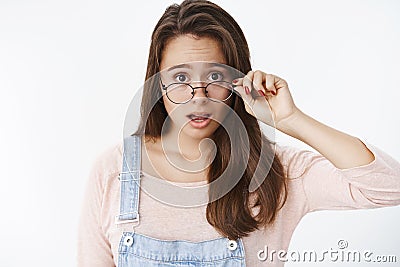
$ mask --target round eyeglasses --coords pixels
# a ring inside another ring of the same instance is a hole
[[[176,104],[184,104],[190,101],[194,96],[196,89],[203,88],[205,89],[205,94],[207,97],[209,99],[216,102],[223,102],[227,100],[232,96],[234,89],[233,85],[229,82],[225,81],[214,81],[209,83],[205,86],[194,87],[188,83],[176,82],[178,83],[172,83],[165,87],[161,80],[162,89],[166,91],[166,95],[168,99],[172,102]]]

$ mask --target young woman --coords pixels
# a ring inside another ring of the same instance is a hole
[[[168,7],[157,24],[152,35],[146,77],[149,81],[144,88],[142,101],[140,126],[137,131],[99,157],[90,174],[79,226],[78,266],[96,267],[127,266],[283,266],[284,262],[277,258],[261,261],[257,254],[266,244],[271,251],[286,250],[295,227],[304,215],[315,210],[373,208],[400,205],[400,164],[381,150],[354,137],[322,124],[301,111],[294,103],[286,81],[279,77],[251,68],[248,46],[240,28],[233,18],[217,5],[206,1],[185,1],[181,4]],[[318,153],[275,144],[260,129],[258,120],[313,147]],[[193,189],[206,186],[207,198]],[[156,187],[166,181],[175,187]]]

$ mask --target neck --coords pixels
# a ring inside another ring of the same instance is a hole
[[[166,156],[169,163],[179,170],[191,173],[203,173],[210,165],[214,159],[216,151],[216,145],[211,141],[203,138],[196,138],[191,135],[186,134],[185,131],[180,131],[181,127],[178,127],[172,123],[163,129],[168,129],[167,131],[162,133],[161,138],[158,140],[162,146],[162,153]]]
[[[173,127],[170,127],[168,133],[162,135],[162,143],[165,150],[184,157],[189,160],[199,160],[205,156],[209,154],[212,148],[212,143],[202,138],[195,138],[186,134],[182,130],[180,132]]]

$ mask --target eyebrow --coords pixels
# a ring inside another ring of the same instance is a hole
[[[187,68],[192,69],[192,64],[182,63],[184,64],[181,64],[175,65],[167,69],[167,71],[169,71],[179,68]],[[209,62],[211,63],[205,63],[209,66],[207,67],[212,67],[217,66],[222,67],[225,65],[220,63],[215,63]]]

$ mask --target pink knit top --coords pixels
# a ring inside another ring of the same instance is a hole
[[[288,198],[284,206],[279,212],[274,224],[265,229],[261,229],[253,232],[247,237],[243,237],[246,261],[246,266],[283,266],[284,262],[277,259],[263,261],[259,259],[258,252],[268,246],[269,250],[287,250],[292,234],[302,217],[307,213],[319,210],[334,209],[338,210],[387,207],[400,204],[400,163],[378,148],[365,142],[364,143],[375,156],[374,161],[366,165],[347,169],[338,169],[325,158],[319,154],[312,151],[302,150],[293,147],[276,145],[276,151],[283,165],[288,177]],[[86,183],[86,189],[80,215],[77,245],[78,267],[108,267],[117,266],[118,257],[118,245],[123,231],[131,231],[132,227],[130,223],[118,225],[114,224],[114,217],[119,213],[120,183],[117,177],[122,168],[122,141],[101,153],[94,163]],[[170,206],[154,199],[141,190],[139,206],[140,224],[135,228],[136,232],[156,238],[168,240],[187,240],[196,242],[220,237],[219,233],[207,222],[205,214],[206,205],[192,208]],[[176,183],[185,186],[195,186],[207,183],[206,182]],[[154,178],[144,172],[142,179]]]

